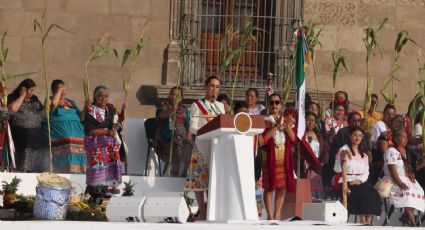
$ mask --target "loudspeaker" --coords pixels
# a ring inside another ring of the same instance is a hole
[[[303,203],[302,220],[312,220],[328,222],[339,223],[346,223],[348,218],[348,212],[346,208],[338,201],[327,201],[329,202],[317,203]]]
[[[177,192],[165,192],[163,193],[154,193],[146,196],[146,200],[143,209],[143,213],[144,221],[152,223],[165,222],[174,222],[185,223],[189,215],[189,210],[187,206],[186,202],[182,194]]]
[[[106,214],[108,221],[113,222],[142,222],[143,220],[142,212],[142,208],[146,198],[144,197],[111,197],[106,209]]]

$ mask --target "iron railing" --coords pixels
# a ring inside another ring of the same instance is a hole
[[[277,76],[274,82],[275,89],[281,89],[284,80],[288,75],[292,60],[293,48],[293,37],[294,31],[302,17],[303,5],[303,0],[191,0],[179,5],[179,9],[175,9],[181,14],[179,22],[173,22],[173,26],[181,28],[186,22],[190,27],[190,34],[196,39],[193,45],[188,48],[187,68],[187,72],[181,82],[184,85],[202,85],[205,78],[215,75],[220,77],[224,86],[232,85],[236,71],[235,60],[220,74],[220,67],[223,62],[223,51],[220,47],[220,40],[225,38],[226,30],[230,27],[240,31],[244,28],[248,17],[256,29],[253,33],[254,39],[249,40],[242,54],[238,72],[237,87],[265,87],[267,74],[272,73]],[[234,49],[240,44],[240,39],[234,39],[231,43]]]

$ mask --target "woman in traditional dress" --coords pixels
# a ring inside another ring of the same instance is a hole
[[[87,162],[87,158],[84,149],[84,128],[81,122],[81,111],[73,100],[65,98],[67,87],[62,80],[54,80],[51,85],[51,88],[53,96],[51,99],[51,113],[50,118],[51,136],[53,156],[53,170],[57,173],[85,173]]]
[[[306,161],[304,167],[306,176],[310,179],[311,183],[312,198],[314,202],[319,202],[324,199],[324,189],[321,176],[321,166],[327,163],[328,158],[328,154],[326,142],[320,134],[316,132],[316,127],[317,116],[311,112],[307,112],[305,117],[306,121],[306,131],[301,143],[300,148],[301,154]]]
[[[156,139],[156,146],[157,154],[163,161],[168,163],[170,152],[170,144],[173,130],[174,130],[171,169],[171,176],[176,177],[180,176],[179,174],[181,161],[184,161],[184,165],[183,174],[186,175],[187,169],[189,164],[192,151],[191,134],[189,128],[189,123],[190,117],[189,110],[183,105],[181,101],[177,105],[173,105],[176,101],[177,93],[180,93],[179,97],[183,100],[183,88],[173,87],[170,91],[168,100],[161,102],[160,106],[157,110],[156,114],[156,118],[159,124],[159,128]],[[173,116],[174,110],[176,113],[174,123],[174,128],[173,125]]]
[[[262,163],[262,184],[265,191],[264,194],[264,199],[268,220],[280,219],[280,217],[286,191],[290,192],[294,192],[294,178],[292,152],[292,143],[296,141],[296,137],[294,133],[292,120],[289,116],[285,118],[281,113],[282,107],[281,99],[279,94],[273,93],[269,99],[269,110],[270,114],[266,119],[266,129],[259,139],[259,143],[263,146]],[[273,193],[275,193],[274,211],[272,208]]]
[[[116,110],[112,104],[108,103],[109,93],[109,89],[104,86],[97,86],[94,91],[93,102],[86,110],[84,117],[84,129],[85,133],[84,144],[87,157],[86,182],[88,186],[87,189],[91,194],[94,199],[96,199],[104,193],[108,187],[115,188],[121,184],[122,180],[122,171],[119,152],[121,142],[118,136],[117,131],[122,120],[119,121]],[[123,111],[125,107],[125,103],[123,104]]]
[[[331,139],[337,134],[340,129],[345,127],[348,125],[347,121],[347,117],[346,115],[347,109],[345,104],[339,102],[335,102],[333,105],[333,114],[330,116],[327,115],[325,119],[325,127],[329,140],[333,140]]]
[[[359,128],[353,127],[350,132],[350,142],[342,147],[337,154],[334,167],[334,171],[340,175],[345,164],[346,174],[346,180],[348,191],[347,190],[348,196],[347,205],[349,214],[353,214],[360,215],[360,223],[365,224],[372,224],[372,215],[380,216],[381,212],[380,196],[370,183],[366,183],[369,175],[369,164],[368,155],[363,151],[361,143],[363,136],[363,131]],[[342,183],[342,177],[340,177],[337,183]]]
[[[393,137],[394,146],[387,149],[384,156],[385,163],[384,168],[384,178],[391,178],[393,183],[392,189],[390,195],[390,202],[397,208],[404,208],[404,215],[399,219],[412,226],[416,226],[413,210],[415,209],[423,213],[425,209],[425,198],[423,189],[416,180],[413,168],[410,162],[407,160],[406,147],[408,140],[406,132],[402,129],[394,132]]]
[[[198,216],[198,220],[206,220],[206,207],[204,201],[204,192],[208,190],[209,178],[209,163],[211,151],[211,145],[210,141],[205,141],[195,138],[195,143],[192,154],[190,167],[189,167],[184,188],[187,191],[194,191],[199,210]],[[204,88],[205,90],[205,98],[196,101],[191,105],[190,112],[190,129],[191,133],[196,134],[199,129],[205,125],[215,117],[221,114],[225,114],[224,105],[216,100],[218,93],[219,93],[220,81],[217,77],[212,76],[206,79]]]
[[[257,89],[255,88],[250,88],[246,91],[245,96],[246,96],[245,100],[248,105],[249,114],[252,115],[258,115],[262,114],[262,113],[265,108],[262,104],[258,103],[259,99],[259,94]]]
[[[10,114],[9,120],[12,134],[16,149],[17,170],[24,172],[43,172],[49,170],[50,161],[48,139],[42,128],[42,120],[45,115],[44,109],[42,104],[34,94],[36,87],[35,82],[31,79],[24,79],[18,86],[8,97],[8,107]]]

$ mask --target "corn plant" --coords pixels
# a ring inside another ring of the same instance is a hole
[[[7,94],[6,81],[30,75],[37,73],[38,72],[30,72],[14,74],[7,74],[6,71],[6,64],[9,51],[9,48],[6,47],[6,41],[7,31],[5,31],[1,37],[0,44],[0,51],[1,49],[0,55],[0,59],[1,79],[1,87],[0,87],[2,91],[0,93],[2,96],[4,105],[7,106]]]
[[[190,35],[190,22],[189,20],[190,18],[187,14],[184,19],[184,23],[179,35],[178,42],[178,46],[180,51],[178,64],[179,76],[177,80],[176,96],[173,102],[174,109],[171,115],[172,125],[171,137],[169,153],[168,166],[168,170],[167,172],[170,176],[172,167],[173,146],[173,142],[175,137],[175,123],[177,111],[178,107],[181,102],[183,98],[181,92],[181,80],[187,83],[189,83],[188,65],[187,65],[190,53],[189,52],[190,48],[195,44],[196,39]]]
[[[341,54],[344,49],[339,48],[341,49],[335,50],[337,51],[332,52],[332,58],[334,66],[333,71],[332,80],[333,94],[332,103],[331,116],[333,116],[334,103],[335,99],[335,95],[337,80],[338,73],[341,66],[348,72],[345,61],[345,57]]]
[[[230,26],[227,28],[225,36],[221,39],[220,43],[221,51],[224,52],[222,57],[223,62],[220,66],[220,75],[224,73],[227,67],[233,62],[234,58],[236,58],[236,64],[235,75],[233,79],[232,78],[232,83],[231,100],[229,108],[233,108],[234,93],[238,79],[239,69],[240,62],[249,41],[257,42],[253,34],[258,28],[254,27],[252,20],[252,16],[246,16],[245,21],[245,26],[242,31],[234,30],[232,26]],[[239,40],[238,46],[233,50],[233,42],[235,39]]]
[[[178,68],[179,72],[179,77],[177,80],[177,86],[180,86],[181,81],[183,81],[185,85],[186,84],[190,84],[188,69],[189,56],[190,54],[189,52],[191,47],[195,44],[196,39],[195,38],[191,36],[190,31],[190,20],[189,22],[190,16],[186,15],[183,20],[184,22],[179,35],[178,40],[178,46],[180,51],[179,56]]]
[[[289,98],[292,87],[292,83],[294,78],[295,65],[296,61],[296,56],[294,51],[292,53],[292,59],[290,65],[288,74],[285,78],[285,79],[283,83],[282,102],[282,105],[285,106]],[[296,46],[295,44],[295,48],[294,50],[296,50]]]
[[[414,121],[417,115],[421,114],[422,120],[422,125],[424,125],[425,123],[425,117],[424,113],[425,107],[424,108],[425,102],[425,62],[421,60],[421,53],[418,59],[419,68],[418,73],[418,83],[420,90],[420,91],[414,98],[412,102],[412,105],[409,110],[409,116],[411,119],[411,127],[413,131],[415,125],[413,121]],[[422,153],[425,157],[425,129],[422,129],[422,145],[423,143]]]
[[[148,20],[147,20],[143,26],[142,29],[141,33],[138,39],[137,43],[133,49],[125,49],[125,50],[122,56],[121,67],[122,68],[124,68],[127,62],[129,61],[131,62],[130,67],[128,72],[128,76],[126,79],[123,74],[121,77],[123,90],[124,92],[124,101],[127,102],[129,89],[130,89],[132,76],[134,71],[134,67],[137,60],[142,50],[146,45],[149,41],[149,39],[144,37],[144,32],[146,28],[146,26],[152,21]],[[126,107],[123,107],[124,119],[123,129],[123,133],[122,137],[124,142],[126,139],[126,130],[125,126],[126,116]],[[125,159],[126,172],[128,163],[127,160],[127,156]],[[114,52],[117,57],[117,53],[114,49]]]
[[[9,48],[6,47],[6,41],[7,31],[5,31],[1,37],[0,42],[0,61],[1,77],[0,90],[1,98],[2,102],[0,103],[2,107],[3,106],[7,107],[7,102],[8,104],[7,98],[8,94],[7,93],[6,81],[30,75],[37,73],[38,72],[30,72],[14,74],[6,73],[6,65],[7,59],[9,52]],[[9,155],[9,150],[10,149],[6,148],[4,158],[7,159],[9,158],[8,153]],[[5,163],[5,169],[8,170],[9,168],[8,160],[6,160]],[[4,123],[0,125],[3,132],[6,127],[5,123]]]
[[[128,77],[126,79],[123,75],[122,78],[122,85],[125,96],[124,100],[127,101],[128,97],[128,93],[131,85],[131,81],[134,70],[134,67],[138,57],[140,54],[143,48],[148,44],[149,40],[149,38],[144,37],[144,32],[146,28],[146,27],[151,21],[149,20],[147,21],[146,21],[142,29],[141,35],[139,37],[137,43],[133,49],[125,49],[125,50],[122,57],[121,68],[123,68],[130,59],[130,63],[131,61],[130,68],[128,73]],[[125,114],[125,107],[124,109],[124,116]]]
[[[47,0],[44,0],[44,5],[41,17],[41,19],[34,19],[33,26],[34,32],[38,31],[40,34],[40,39],[42,51],[43,70],[42,72],[45,84],[45,94],[46,94],[44,102],[44,107],[46,114],[48,129],[49,150],[50,156],[50,172],[52,172],[53,168],[52,164],[53,160],[51,140],[50,117],[50,102],[49,97],[50,93],[48,81],[47,62],[45,46],[46,46],[46,40],[51,30],[55,28],[71,33],[67,30],[57,24],[53,24],[47,25],[47,4],[48,4]]]
[[[92,44],[91,47],[91,52],[89,56],[84,65],[85,71],[85,75],[83,79],[85,101],[86,103],[90,102],[90,83],[88,71],[88,67],[90,63],[98,59],[107,54],[112,50],[116,58],[118,55],[116,50],[114,49],[109,48],[109,44],[112,39],[113,41],[113,38],[108,34],[106,34],[102,37],[97,39],[96,44]]]
[[[393,63],[391,70],[386,80],[383,88],[380,92],[382,96],[386,101],[388,103],[395,104],[395,101],[397,97],[397,95],[395,92],[394,85],[394,81],[401,81],[396,77],[396,73],[402,68],[402,66],[399,62],[399,58],[401,57],[403,48],[404,48],[407,43],[410,42],[416,45],[417,45],[417,43],[409,37],[409,33],[405,30],[402,30],[398,33],[394,48],[394,52]],[[391,83],[391,92],[389,93],[385,91],[386,89]]]
[[[368,119],[369,115],[367,111],[368,111],[371,104],[371,99],[373,88],[373,79],[370,72],[370,60],[372,55],[375,55],[375,50],[378,49],[382,58],[382,50],[377,40],[377,32],[382,29],[385,24],[389,19],[385,17],[383,21],[377,29],[371,28],[373,27],[368,27],[363,30],[365,37],[363,38],[363,42],[366,49],[366,55],[367,77],[367,86],[365,94],[364,107],[363,109],[364,113],[364,130],[369,133],[371,126]]]
[[[319,95],[319,90],[315,65],[314,54],[315,47],[318,45],[322,49],[322,45],[320,40],[319,39],[320,33],[323,31],[320,29],[316,32],[315,28],[315,24],[308,25],[308,23],[305,27],[307,31],[306,38],[306,44],[307,48],[310,52],[311,56],[313,70],[314,80],[315,78],[316,91],[316,95],[318,101],[321,105],[323,109],[323,103]]]

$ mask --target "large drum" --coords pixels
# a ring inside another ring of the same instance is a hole
[[[62,220],[66,217],[68,205],[68,201],[71,193],[71,182],[67,179],[51,173],[44,173],[38,176],[37,175],[38,183],[36,190],[36,197],[34,205],[34,217],[41,219],[56,220]]]

